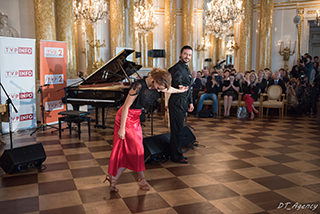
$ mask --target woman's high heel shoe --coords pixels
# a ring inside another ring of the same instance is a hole
[[[138,178],[139,185],[141,190],[148,191],[150,190],[147,184],[142,185],[139,183],[143,180],[145,180],[144,176],[143,178]]]
[[[110,184],[110,192],[118,192],[118,191],[117,187],[116,189],[117,179],[111,177],[113,176],[110,175],[106,175],[106,177],[104,181],[103,182],[104,184],[106,180],[108,180]]]

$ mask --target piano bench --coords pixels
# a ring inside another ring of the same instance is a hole
[[[88,127],[89,139],[91,135],[90,128],[90,120],[91,118],[86,115],[91,114],[88,112],[80,111],[66,110],[68,111],[63,111],[58,113],[58,115],[62,115],[62,117],[59,117],[59,138],[61,138],[61,122],[63,121],[68,123],[69,125],[69,130],[70,136],[72,132],[72,128],[71,123],[77,123],[78,129],[78,134],[79,140],[81,137],[81,125],[80,127],[81,122],[86,121],[87,121]]]

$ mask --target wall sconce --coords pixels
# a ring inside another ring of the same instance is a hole
[[[282,57],[283,55],[283,61],[285,62],[284,65],[284,69],[287,70],[288,70],[288,67],[287,62],[288,62],[290,57],[294,54],[295,54],[296,46],[296,40],[295,42],[293,52],[291,49],[291,41],[289,41],[289,45],[288,47],[284,47],[284,41],[282,41],[280,45],[279,53]]]
[[[320,26],[320,10],[316,10],[316,20],[313,22],[318,26]]]
[[[201,42],[201,44],[198,44],[196,48],[194,49],[196,50],[198,54],[198,59],[199,57],[199,53],[202,51],[207,51],[208,48],[211,47],[211,44],[209,40],[207,39],[204,38],[206,37],[202,37]]]

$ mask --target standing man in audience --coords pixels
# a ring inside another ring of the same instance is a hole
[[[307,53],[304,55],[305,61],[306,59],[305,64],[306,69],[307,67],[307,71],[306,75],[308,79],[309,84],[310,83],[310,79],[311,73],[314,68],[312,61],[311,63],[312,57]]]
[[[182,143],[182,136],[181,131],[183,127],[186,116],[186,112],[193,112],[194,108],[192,101],[192,95],[191,91],[192,79],[190,70],[188,64],[191,59],[192,55],[192,48],[189,46],[184,46],[180,52],[180,60],[172,67],[168,70],[172,76],[172,87],[176,87],[179,88],[179,85],[189,86],[189,91],[182,93],[172,94],[170,97],[168,107],[169,105],[170,127],[171,131],[170,142],[170,157],[172,161],[178,163],[187,164],[188,162],[186,157],[184,157],[181,149]]]
[[[273,75],[273,79],[269,81],[268,87],[270,87],[272,85],[279,85],[282,89],[282,93],[285,94],[286,92],[286,87],[284,82],[281,78],[280,80],[280,73],[279,71],[275,71]]]

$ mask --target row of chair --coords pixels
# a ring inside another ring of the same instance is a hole
[[[268,88],[267,93],[260,93],[259,99],[253,103],[254,107],[259,109],[260,113],[260,117],[263,117],[263,108],[267,108],[266,115],[267,117],[269,112],[269,108],[275,108],[279,109],[279,114],[283,119],[284,111],[284,110],[286,106],[285,94],[282,94],[282,88],[278,85],[273,85]],[[241,99],[243,98],[243,93],[240,92],[238,96],[238,100],[236,100],[232,101],[232,107],[242,107],[246,106],[245,102]],[[221,108],[224,104],[224,100],[222,96],[222,92],[219,92],[218,97],[218,115],[221,115]],[[212,100],[205,100],[203,105],[211,105],[212,107]],[[201,91],[199,94],[198,98],[199,100],[200,96],[205,92]]]

